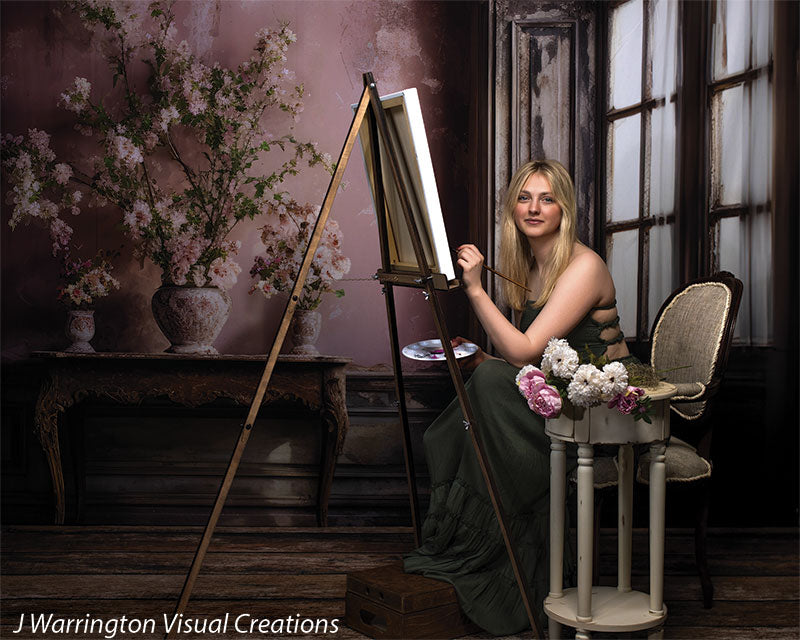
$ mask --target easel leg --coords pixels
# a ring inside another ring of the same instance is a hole
[[[401,357],[397,325],[395,304],[392,285],[387,283],[384,287],[384,294],[390,333],[390,339],[394,372],[396,401],[401,418],[403,433],[403,450],[409,495],[412,523],[415,539],[415,546],[419,547],[422,543],[418,493],[416,483],[416,477],[410,433],[408,414],[405,398],[404,383],[402,373]]]
[[[465,427],[469,430],[472,442],[497,519],[506,548],[533,633],[534,638],[542,638],[543,634],[534,614],[533,609],[534,600],[526,578],[521,569],[516,549],[510,535],[504,510],[500,501],[494,477],[485,454],[478,426],[475,422],[461,372],[456,360],[444,320],[444,316],[435,291],[430,280],[426,289],[426,297],[430,303],[439,336],[446,355],[447,362],[465,420]]]
[[[417,487],[407,408],[406,403],[395,305],[392,284],[387,282],[383,285],[390,337],[390,343],[394,373],[396,402],[399,411],[403,431],[402,440],[412,522],[416,548],[421,545],[421,528]],[[365,91],[370,91],[373,110],[371,116],[366,117],[371,143],[372,172],[375,177],[374,186],[376,213],[378,223],[382,269],[387,272],[391,266],[385,202],[386,198],[384,188],[378,123],[383,113],[372,73],[366,73],[364,79]],[[401,183],[397,174],[395,152],[391,139],[386,136],[385,122],[383,122],[384,143],[391,160],[397,187],[400,187]],[[405,192],[401,187],[400,194],[405,196]]]
[[[185,611],[189,599],[232,483],[236,473],[272,375],[279,353],[289,329],[290,323],[304,286],[313,259],[318,247],[336,194],[338,190],[353,147],[370,101],[369,91],[365,88],[361,97],[331,180],[316,223],[313,230],[288,301],[286,306],[265,366],[264,372],[252,400],[246,421],[243,425],[228,467],[182,590],[175,612],[179,615]],[[167,639],[174,634],[167,634]]]
[[[535,637],[540,639],[543,634],[533,614],[531,593],[524,575],[520,568],[516,550],[510,538],[505,515],[499,500],[493,476],[485,456],[480,434],[474,419],[459,367],[456,360],[433,283],[433,277],[423,250],[419,232],[410,205],[408,193],[410,188],[406,188],[386,118],[372,74],[368,73],[364,75],[365,88],[369,91],[374,120],[371,124],[373,143],[372,155],[375,159],[381,154],[377,142],[378,135],[384,141],[390,172],[398,189],[397,193],[413,247],[420,278],[414,281],[425,291],[426,298],[430,303],[434,319],[463,414],[492,503],[527,614]],[[379,228],[382,239],[382,258],[385,271],[389,266],[386,244],[386,230],[384,226],[383,198],[382,187],[377,189],[376,202],[379,208],[378,214]],[[383,173],[378,163],[373,159],[377,186],[382,184]],[[390,323],[395,314],[390,312]]]

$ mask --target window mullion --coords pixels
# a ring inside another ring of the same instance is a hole
[[[643,341],[647,333],[646,324],[647,314],[646,305],[649,282],[649,271],[648,234],[641,221],[649,217],[649,161],[651,149],[650,138],[650,109],[642,109],[640,127],[639,201],[638,264],[638,283],[636,325],[637,341]],[[649,44],[650,0],[645,0],[642,4],[642,56],[641,95],[643,105],[651,98],[651,80],[652,58]]]
[[[680,256],[679,278],[682,283],[692,280],[706,273],[707,267],[704,262],[709,246],[705,185],[708,148],[707,117],[707,65],[697,65],[696,60],[708,60],[709,46],[707,15],[715,6],[700,2],[682,2],[680,8],[681,84],[678,107],[678,134],[677,195],[676,199],[678,256]]]

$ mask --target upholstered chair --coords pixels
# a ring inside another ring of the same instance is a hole
[[[713,587],[708,570],[706,552],[706,539],[712,466],[710,454],[714,416],[711,410],[726,367],[736,319],[742,294],[742,283],[728,272],[719,272],[709,277],[691,282],[679,288],[668,297],[657,314],[651,334],[651,363],[661,377],[678,387],[678,394],[671,399],[671,436],[666,451],[666,479],[669,486],[693,487],[697,500],[695,531],[695,552],[705,608],[711,608],[713,600]],[[616,459],[610,458],[604,461],[604,466],[596,465],[595,487],[599,489],[616,485]],[[649,456],[646,452],[640,457],[636,477],[638,482],[648,484]]]

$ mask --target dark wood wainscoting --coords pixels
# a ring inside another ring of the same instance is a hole
[[[66,412],[61,429],[67,499],[67,523],[106,525],[204,525],[246,409],[221,400],[203,408],[186,409],[162,400],[145,403],[131,410],[89,399]],[[797,433],[790,426],[780,391],[781,382],[765,375],[775,354],[753,349],[734,352],[717,408],[720,420],[714,435],[711,525],[730,527],[797,526]],[[410,519],[398,413],[395,406],[393,376],[389,373],[353,369],[347,375],[347,406],[351,424],[336,469],[329,505],[329,523],[335,526],[409,525]],[[319,470],[319,426],[314,416],[302,415],[292,408],[275,408],[258,421],[221,519],[224,526],[314,526]],[[33,435],[32,418],[39,382],[36,368],[27,363],[11,363],[2,368],[2,519],[7,524],[52,523],[52,491],[49,474],[41,447]],[[447,373],[433,369],[406,375],[407,397],[422,509],[426,508],[429,482],[422,447],[423,431],[455,395]],[[668,526],[692,526],[692,493],[672,486],[668,491]],[[635,526],[646,526],[646,493],[636,500]],[[614,526],[615,511],[612,504],[603,510],[603,526]]]
[[[80,524],[204,525],[247,409],[222,398],[202,407],[186,408],[161,398],[143,401],[136,407],[122,407],[109,401],[89,398],[66,410],[61,421],[60,434],[66,494],[66,522]],[[410,521],[399,417],[394,402],[394,381],[390,372],[354,371],[347,376],[347,403],[351,423],[336,471],[330,502],[330,525],[404,524]],[[293,405],[276,405],[262,411],[231,490],[220,523],[229,526],[315,526],[321,440],[319,418]],[[52,523],[53,496],[48,469],[40,444],[33,435],[33,415],[41,374],[35,362],[4,365],[2,409],[2,516],[5,523]],[[422,432],[454,394],[446,372],[415,373],[407,377],[407,398],[417,460],[419,489],[425,495],[428,483],[422,451]]]

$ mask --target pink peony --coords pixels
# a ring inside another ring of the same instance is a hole
[[[639,398],[646,393],[641,388],[630,386],[623,392],[618,394],[608,402],[608,408],[612,408],[616,407],[620,412],[627,415],[633,412],[637,405]]]
[[[534,388],[537,385],[545,382],[545,374],[540,370],[530,365],[529,365],[523,369],[518,377],[518,385],[521,394],[527,398],[531,398],[533,394]]]
[[[535,384],[532,390],[532,394],[528,399],[528,405],[532,411],[546,419],[556,418],[559,415],[562,407],[562,399],[557,389],[543,382]]]

